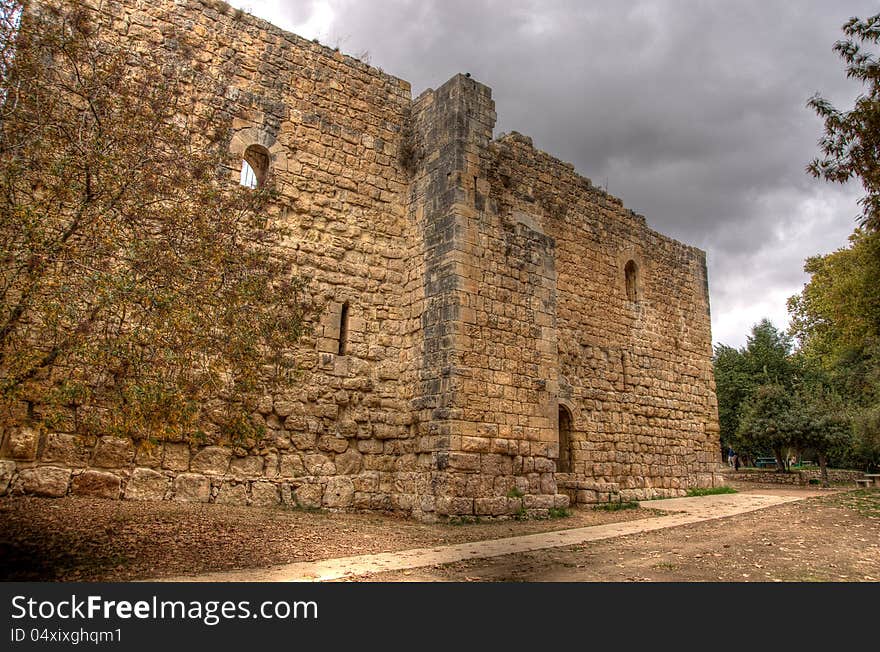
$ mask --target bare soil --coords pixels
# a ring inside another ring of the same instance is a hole
[[[463,524],[424,524],[384,515],[311,512],[280,508],[267,509],[164,502],[145,503],[74,498],[54,499],[8,497],[0,499],[0,578],[7,580],[121,581],[246,568],[498,538],[651,517],[657,513],[647,508],[609,512],[579,506],[568,518]],[[880,490],[838,492],[732,517],[569,547],[358,577],[359,581],[880,581]],[[746,485],[741,490],[787,493],[799,490],[775,486],[768,489]]]
[[[24,581],[122,581],[252,568],[290,563],[505,537],[638,519],[656,515],[652,509],[641,509],[607,512],[584,508],[572,509],[570,517],[540,520],[429,524],[378,514],[331,513],[284,508],[237,507],[212,504],[118,501],[69,497],[58,499],[27,497],[0,497],[0,579]]]
[[[467,581],[662,582],[777,582],[781,581],[824,582],[880,581],[880,490],[863,490],[830,494],[727,518],[574,546],[479,560],[471,560],[442,566],[362,576],[351,581]],[[796,488],[779,492],[795,493]]]

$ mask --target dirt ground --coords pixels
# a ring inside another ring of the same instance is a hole
[[[489,559],[468,561],[434,567],[362,576],[351,581],[444,581],[669,582],[837,582],[880,581],[880,490],[864,490],[834,493],[736,516],[564,548],[558,548]],[[779,492],[794,493],[798,490],[775,488]],[[757,493],[762,490],[746,485],[746,489]]]
[[[23,581],[122,581],[261,567],[297,562],[498,538],[646,518],[657,514],[651,509],[642,509],[608,512],[584,508],[572,509],[570,517],[544,520],[504,521],[458,524],[426,524],[386,515],[332,513],[285,508],[236,507],[211,504],[117,501],[68,497],[60,499],[27,497],[0,497],[0,579]]]
[[[120,581],[245,568],[497,538],[651,517],[656,513],[648,509],[607,512],[579,506],[569,518],[465,524],[424,524],[376,514],[335,514],[284,509],[237,508],[218,505],[10,497],[0,499],[0,578],[7,580]],[[880,490],[838,492],[728,518],[575,546],[361,577],[357,580],[381,581],[880,581]],[[738,485],[739,490],[762,492],[760,486]],[[776,487],[767,491],[798,491]]]

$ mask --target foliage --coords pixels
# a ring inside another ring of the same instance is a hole
[[[741,407],[750,395],[752,390],[752,384],[750,375],[746,369],[742,352],[729,346],[719,344],[714,348],[713,364],[718,406],[719,424],[722,442],[729,446],[733,444],[739,424]]]
[[[739,350],[720,344],[714,348],[713,361],[722,442],[744,452],[757,452],[762,445],[758,440],[740,437],[740,427],[743,409],[758,387],[767,384],[777,384],[787,388],[793,386],[796,378],[796,368],[790,357],[792,342],[789,336],[775,328],[769,320],[764,319],[753,327],[745,346]]]
[[[595,505],[592,509],[603,511],[618,511],[631,509],[635,509],[639,507],[639,503],[635,501],[622,501],[620,502],[609,502]]]
[[[788,307],[792,316],[791,331],[800,344],[799,355],[819,389],[811,392],[813,397],[824,397],[818,409],[830,410],[832,431],[837,432],[839,421],[845,418],[852,426],[850,438],[834,435],[836,442],[828,451],[833,457],[852,466],[877,466],[880,461],[880,364],[880,232],[857,231],[851,236],[849,246],[829,254],[808,259],[804,269],[812,276],[800,294],[789,298]],[[829,405],[828,398],[835,397]]]
[[[880,14],[865,19],[851,18],[842,28],[847,39],[836,42],[832,49],[845,61],[847,77],[859,81],[865,92],[859,95],[852,109],[845,111],[838,110],[826,99],[817,94],[807,104],[823,119],[825,132],[819,142],[823,156],[812,161],[807,169],[814,176],[842,184],[855,176],[860,180],[867,194],[860,201],[863,211],[860,224],[873,231],[880,229],[880,63],[874,53],[865,48],[880,42]]]
[[[705,488],[694,488],[688,489],[686,495],[689,497],[693,497],[711,495],[731,494],[738,493],[737,490],[727,486],[719,486],[721,487]]]
[[[792,318],[790,329],[806,356],[820,361],[827,370],[837,365],[852,366],[851,361],[872,356],[876,353],[880,334],[880,232],[867,232],[858,229],[849,239],[850,245],[827,255],[808,258],[803,269],[812,277],[801,293],[790,298],[787,304]],[[860,373],[863,383],[878,380]],[[853,387],[856,392],[863,388]]]
[[[747,338],[746,348],[742,352],[746,370],[754,383],[767,384],[777,384],[788,388],[793,384],[795,377],[795,369],[790,358],[792,347],[792,339],[786,332],[778,330],[768,319],[763,319],[753,327],[751,334]]]
[[[797,410],[796,398],[784,386],[777,384],[766,384],[758,386],[744,406],[737,434],[738,439],[749,449],[772,449],[779,461],[783,459],[783,449],[796,443],[796,436],[798,425],[796,418]]]
[[[567,518],[571,516],[571,512],[565,508],[549,508],[548,513],[548,518],[553,519],[563,518]]]
[[[75,430],[164,439],[200,436],[242,440],[259,435],[259,427],[248,419],[257,401],[273,384],[289,383],[292,362],[286,352],[302,335],[308,311],[303,282],[274,251],[284,232],[267,218],[273,196],[271,183],[255,192],[233,183],[228,152],[230,112],[213,100],[225,97],[226,84],[188,55],[186,35],[167,32],[163,47],[124,47],[90,7],[76,0],[41,1],[39,11],[25,11],[18,30],[9,19],[2,23],[3,67],[0,133],[0,395],[3,424],[34,418]],[[3,0],[7,17],[20,6]]]

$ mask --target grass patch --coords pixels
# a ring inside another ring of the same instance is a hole
[[[880,491],[872,489],[861,489],[830,497],[827,499],[831,504],[853,510],[866,517],[874,519],[880,518]]]
[[[482,523],[482,519],[478,516],[472,516],[463,515],[459,516],[452,516],[448,517],[446,523],[450,525],[456,526],[467,525],[473,525]]]
[[[727,486],[720,486],[722,487],[704,488],[692,488],[687,490],[686,497],[693,497],[710,495],[729,494],[733,494],[738,493],[737,490]]]
[[[548,512],[548,516],[550,519],[567,518],[571,516],[571,512],[565,508],[549,508]]]
[[[299,503],[283,503],[269,507],[280,511],[297,512],[315,514],[329,514],[328,511],[320,507],[315,507],[303,505]]]
[[[507,491],[507,498],[522,498],[525,494],[519,489],[515,487]]]
[[[600,504],[593,507],[593,509],[603,511],[618,511],[638,508],[639,506],[638,502],[634,501],[626,501],[624,502],[613,502]]]
[[[672,570],[676,569],[676,565],[672,563],[666,562],[661,562],[654,565],[653,568],[663,570]]]

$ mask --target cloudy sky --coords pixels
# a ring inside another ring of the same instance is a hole
[[[532,137],[536,146],[576,166],[578,171],[623,200],[626,206],[645,215],[652,228],[707,251],[714,341],[741,347],[752,325],[765,316],[781,327],[788,325],[785,299],[800,290],[808,277],[801,271],[805,257],[840,249],[855,225],[861,188],[856,182],[843,187],[812,179],[803,169],[816,154],[822,123],[805,104],[818,91],[842,108],[850,106],[861,87],[845,78],[842,62],[830,49],[841,36],[840,26],[851,16],[865,17],[877,12],[877,3],[858,0],[780,2],[643,1],[639,2],[479,0],[234,0],[230,3],[287,29],[359,57],[412,84],[414,96],[461,71],[492,87],[498,118],[495,134],[515,130]]]

